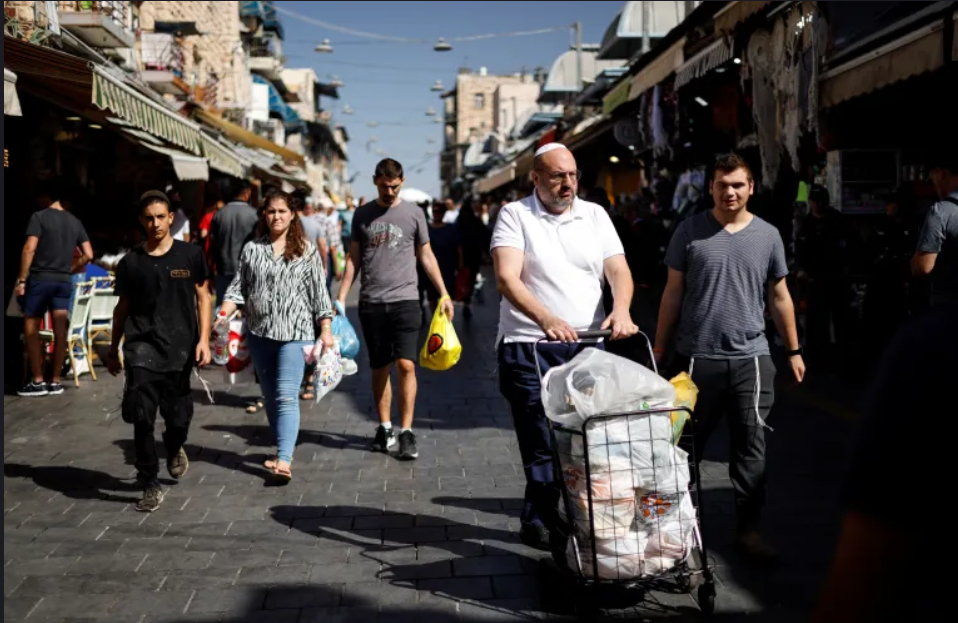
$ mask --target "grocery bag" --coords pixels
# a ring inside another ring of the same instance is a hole
[[[448,370],[457,364],[461,355],[461,345],[452,323],[442,311],[442,303],[450,297],[444,297],[440,301],[431,323],[428,337],[420,353],[420,365],[425,368],[437,371],[443,371]]]
[[[351,360],[355,360],[358,356],[360,349],[360,343],[356,332],[347,317],[344,307],[338,301],[334,304],[337,315],[333,318],[331,327],[334,337],[339,341],[341,354],[342,358]]]
[[[676,395],[674,406],[679,407],[684,407],[693,411],[697,400],[698,389],[690,377],[685,371],[670,380],[670,382],[675,389]],[[689,413],[685,411],[675,411],[671,413],[673,443],[677,444],[680,440],[685,425],[689,418]]]
[[[338,268],[338,272],[341,276],[345,272],[346,260],[342,247],[336,247],[335,252],[335,257],[334,259]]]
[[[227,382],[231,385],[256,382],[252,358],[248,345],[248,327],[245,319],[234,318],[229,324],[228,360],[224,368]]]
[[[334,390],[340,383],[343,377],[343,362],[338,340],[334,339],[334,347],[330,349],[324,349],[318,360],[313,375],[312,383],[315,391],[315,402],[319,402],[324,397]],[[307,364],[313,363],[312,356],[313,346],[309,346],[306,355]],[[316,346],[320,346],[320,342],[316,342]]]

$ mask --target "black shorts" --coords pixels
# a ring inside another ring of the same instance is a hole
[[[367,348],[369,352],[370,364],[373,369],[384,369],[397,360],[404,359],[416,362],[419,349],[419,333],[422,323],[422,309],[418,301],[402,301],[393,303],[359,303],[359,316]]]

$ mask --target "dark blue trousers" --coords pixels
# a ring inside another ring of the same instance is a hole
[[[521,518],[522,525],[541,525],[551,529],[556,519],[556,510],[560,493],[556,481],[551,436],[541,400],[540,385],[534,357],[538,354],[541,371],[543,375],[551,368],[568,362],[585,348],[603,346],[592,343],[559,344],[555,343],[542,343],[536,348],[534,343],[502,343],[498,350],[498,366],[500,390],[509,406],[515,429],[527,483],[524,508]]]

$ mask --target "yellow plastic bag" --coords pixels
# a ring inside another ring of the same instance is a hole
[[[682,372],[670,380],[676,392],[676,398],[674,406],[687,408],[693,411],[697,400],[698,390],[691,378],[686,372]],[[672,429],[672,439],[674,444],[678,444],[680,439],[685,425],[689,418],[689,413],[685,411],[673,411],[671,415]]]
[[[452,323],[442,311],[442,303],[450,297],[444,297],[439,303],[431,323],[428,337],[420,353],[420,365],[425,368],[437,371],[449,370],[458,363],[461,355],[462,347]]]

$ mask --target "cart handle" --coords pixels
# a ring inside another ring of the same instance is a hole
[[[580,331],[576,333],[579,339],[574,343],[579,343],[586,340],[597,340],[611,337],[613,332],[610,328],[605,330],[598,330]],[[541,343],[560,343],[545,336],[534,343],[533,354],[535,362],[537,375],[541,385],[543,378],[538,353],[538,348]],[[626,339],[634,339],[640,337],[645,341],[648,351],[653,372],[659,373],[657,364],[653,350],[651,341],[647,334],[640,331],[637,334]]]

